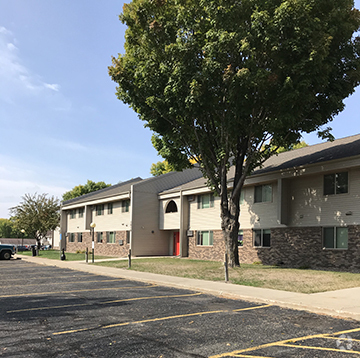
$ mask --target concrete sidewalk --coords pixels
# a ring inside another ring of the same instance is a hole
[[[18,255],[22,260],[43,265],[53,266],[91,273],[101,275],[106,275],[114,277],[119,277],[131,280],[154,283],[159,285],[187,289],[214,295],[235,299],[240,299],[254,302],[272,304],[286,308],[308,311],[319,314],[324,314],[336,317],[356,320],[360,321],[360,287],[334,291],[311,294],[298,293],[255,287],[237,285],[229,283],[168,276],[164,275],[134,271],[122,269],[87,264],[83,261],[66,261],[54,260],[38,257],[31,257],[23,255]]]

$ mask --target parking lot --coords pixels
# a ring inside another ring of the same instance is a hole
[[[0,301],[0,357],[7,357],[171,357],[360,357],[360,323],[355,321],[337,319],[326,316],[280,308],[276,306],[222,298],[188,290],[183,290],[117,278],[34,264],[20,260],[0,261],[1,282]]]

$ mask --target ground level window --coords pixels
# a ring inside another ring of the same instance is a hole
[[[69,242],[75,242],[75,234],[74,233],[70,233],[69,236]]]
[[[213,244],[213,231],[198,231],[197,234],[197,245],[202,246],[212,246]]]
[[[107,243],[115,243],[115,232],[107,232]]]
[[[323,229],[323,244],[324,248],[335,249],[347,249],[348,247],[348,228],[344,227],[326,227],[324,228]]]
[[[242,247],[243,245],[243,230],[239,230],[238,233],[238,247]]]
[[[97,232],[97,241],[98,243],[102,243],[103,241],[103,233],[101,232]]]
[[[78,233],[77,236],[77,240],[80,244],[82,241],[82,233]]]
[[[254,242],[254,246],[257,247],[270,247],[271,231],[270,229],[258,229],[253,231]]]

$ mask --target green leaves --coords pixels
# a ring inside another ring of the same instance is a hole
[[[71,190],[69,191],[64,193],[62,197],[63,201],[69,200],[83,195],[86,194],[99,190],[110,186],[112,184],[106,184],[106,183],[102,181],[96,182],[90,181],[92,180],[87,180],[87,183],[84,185],[79,184],[81,185],[76,186]]]
[[[117,84],[117,96],[135,110],[150,129],[156,133],[154,145],[161,155],[176,169],[188,166],[190,157],[197,158],[205,175],[218,193],[226,191],[227,170],[231,164],[235,165],[234,190],[231,197],[236,197],[247,174],[269,157],[270,151],[261,149],[270,141],[286,148],[300,140],[302,133],[318,130],[344,108],[343,99],[350,95],[360,82],[360,41],[352,36],[360,27],[360,12],[353,8],[353,0],[133,0],[124,10],[120,18],[128,27],[126,33],[125,54],[114,60],[109,69],[110,76]]]
[[[33,195],[29,194],[25,194],[21,203],[10,210],[13,216],[13,219],[17,228],[24,229],[27,236],[39,240],[46,235],[47,231],[56,229],[60,222],[60,203],[58,199],[54,197],[47,197],[47,194],[41,194],[37,195],[36,193]]]

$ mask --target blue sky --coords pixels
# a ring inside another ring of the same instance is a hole
[[[149,170],[152,163],[162,160],[151,145],[151,132],[145,128],[134,112],[115,97],[115,85],[108,76],[107,68],[111,63],[111,57],[123,52],[125,27],[118,19],[124,2],[113,0],[100,1],[96,0],[0,0],[0,126],[1,130],[0,159],[0,219],[9,217],[9,208],[18,204],[25,193],[46,193],[61,198],[62,194],[77,185],[86,183],[88,179],[112,184],[139,176],[145,178],[150,176]],[[358,105],[360,101],[360,88],[346,102],[346,108],[331,124],[335,137],[339,138],[359,133],[360,128]],[[310,145],[320,142],[316,135],[309,135],[304,138]],[[356,7],[360,8],[360,0],[356,0]]]

